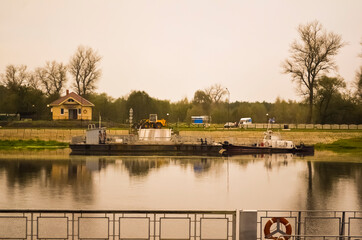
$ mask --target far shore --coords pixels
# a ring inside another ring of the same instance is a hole
[[[263,138],[263,133],[266,129],[252,130],[238,130],[234,129],[226,130],[225,129],[217,130],[200,129],[196,130],[180,129],[179,131],[175,131],[183,138],[202,139],[200,138],[206,139],[210,142],[221,142],[228,141],[232,143],[245,144],[255,143]],[[280,129],[273,129],[274,132],[278,132],[284,140],[291,140],[298,144],[302,142],[305,144],[314,145],[319,143],[324,144],[332,143],[339,140],[357,138],[362,138],[362,130],[306,130],[304,131],[291,129],[287,131]],[[85,129],[5,129],[3,127],[0,131],[0,140],[29,140],[54,141],[67,143],[71,142],[72,136],[85,136]],[[129,130],[127,129],[107,129],[107,135],[129,135]]]
[[[39,149],[59,149],[68,147],[72,137],[86,134],[85,130],[63,129],[0,129],[0,149],[6,150],[23,149],[30,149],[34,150]],[[316,150],[329,150],[339,152],[352,152],[357,153],[362,152],[362,130],[310,130],[306,131],[292,130],[287,131],[281,130],[274,130],[274,132],[279,132],[283,139],[291,140],[296,144],[303,143],[307,145],[315,145]],[[263,137],[263,130],[255,131],[243,130],[237,131],[233,130],[205,131],[201,130],[196,131],[179,131],[178,134],[184,139],[207,139],[208,143],[216,142],[220,143],[226,141],[236,144],[250,144],[260,141]],[[108,129],[106,134],[113,135],[125,135],[129,134],[128,130],[120,130]]]

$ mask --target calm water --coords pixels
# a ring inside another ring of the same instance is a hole
[[[362,210],[362,156],[341,155],[327,152],[316,152],[316,156],[298,157],[289,154],[223,157],[93,157],[69,156],[66,151],[12,152],[0,152],[0,208],[5,209],[131,209],[203,210],[268,209],[293,210]]]

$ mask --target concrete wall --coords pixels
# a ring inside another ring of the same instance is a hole
[[[63,142],[70,142],[72,137],[75,136],[85,135],[86,130],[78,129],[0,129],[0,140],[25,140],[36,139],[48,141],[49,140],[53,140]],[[128,130],[107,130],[107,134],[112,135],[124,135],[128,134]]]
[[[19,140],[35,139],[44,140],[54,140],[64,142],[70,142],[72,137],[84,135],[86,130],[74,129],[0,129],[0,139]],[[212,141],[217,142],[229,141],[231,143],[247,144],[254,143],[261,140],[263,137],[263,131],[181,131],[180,134],[183,140],[189,139],[190,142],[194,142],[198,139],[202,138],[206,138],[208,142]],[[331,143],[337,140],[344,139],[362,137],[362,131],[358,131],[324,132],[323,130],[314,132],[304,132],[282,131],[281,129],[280,133],[283,139],[291,140],[298,144],[303,141],[306,144],[327,143]],[[128,135],[128,130],[107,130],[107,135]]]
[[[243,125],[240,127],[247,129],[258,129],[267,128],[269,125],[269,128],[276,129],[283,129],[285,125],[288,125],[288,128],[293,129],[334,129],[349,130],[347,129],[354,130],[358,130],[356,129],[362,130],[362,124],[357,125],[355,124],[322,124],[324,125],[318,124],[286,124],[288,123],[282,124],[274,124],[259,123],[255,124],[249,124]]]
[[[181,131],[180,134],[183,138],[197,139],[201,138],[205,139],[206,138],[208,142],[212,141],[217,142],[229,141],[231,143],[245,144],[249,144],[254,143],[260,141],[263,137],[263,131]],[[362,137],[362,131],[358,132],[353,131],[329,132],[320,131],[310,132],[303,132],[283,131],[279,131],[282,138],[286,140],[294,141],[295,144],[302,142],[306,144],[327,143],[331,143],[340,139],[346,139],[351,138]],[[275,129],[274,132],[278,132]]]

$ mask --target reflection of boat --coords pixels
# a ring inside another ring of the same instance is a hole
[[[280,135],[275,133],[270,130],[266,130],[268,131],[264,133],[264,138],[259,142],[255,143],[251,145],[235,145],[228,142],[223,143],[221,152],[225,155],[249,154],[268,153],[297,153],[309,155],[314,153],[314,146],[307,146],[302,143],[299,145],[294,145],[293,141],[285,140],[281,139]]]

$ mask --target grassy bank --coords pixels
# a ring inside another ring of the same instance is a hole
[[[4,150],[19,149],[51,149],[66,148],[70,145],[67,143],[59,142],[55,141],[51,141],[33,140],[0,140],[0,149]]]
[[[362,155],[362,137],[358,137],[360,138],[341,139],[329,144],[318,143],[315,145],[315,149],[318,150],[328,150],[336,152],[345,153],[361,153]]]

